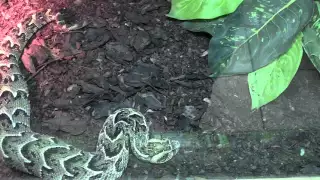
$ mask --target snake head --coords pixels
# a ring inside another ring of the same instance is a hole
[[[150,139],[148,145],[147,144],[148,149],[152,150],[153,153],[151,154],[149,162],[159,164],[161,163],[164,163],[170,160],[174,156],[177,154],[180,148],[180,144],[179,141],[167,139]]]
[[[119,129],[123,130],[124,134],[129,135],[131,149],[133,153],[138,159],[157,164],[165,163],[178,153],[181,144],[177,141],[166,138],[153,138],[149,139],[149,126],[146,119],[144,115],[137,111],[131,108],[123,108],[119,109],[109,116],[104,126],[106,131],[102,133],[107,135],[108,129],[111,133],[115,127],[122,127]]]
[[[152,163],[159,164],[164,163],[170,160],[174,156],[178,153],[180,147],[180,143],[178,141],[169,139],[149,139],[147,144],[143,147],[141,147],[138,149],[133,150],[133,151],[137,158]]]

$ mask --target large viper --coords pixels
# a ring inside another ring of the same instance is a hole
[[[180,146],[178,141],[166,139],[150,139],[148,122],[142,114],[130,108],[120,109],[116,111],[107,118],[99,134],[98,140],[95,152],[86,152],[71,145],[65,143],[57,138],[33,132],[30,128],[30,106],[28,98],[28,91],[26,82],[19,68],[20,60],[24,48],[36,32],[44,26],[52,22],[57,22],[57,14],[53,15],[48,12],[39,12],[26,19],[10,32],[7,37],[2,40],[0,52],[0,127],[0,153],[6,163],[14,168],[39,177],[50,180],[68,179],[81,180],[106,179],[110,180],[119,178],[127,166],[130,149],[137,158],[153,163],[163,163],[168,161],[177,153]]]

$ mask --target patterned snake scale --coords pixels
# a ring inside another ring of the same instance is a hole
[[[20,59],[24,48],[37,31],[46,25],[52,22],[57,22],[57,15],[51,15],[50,10],[46,12],[37,12],[25,20],[10,32],[7,37],[2,40],[0,52],[0,152],[4,162],[9,166],[16,169],[39,177],[46,180],[58,180],[63,179],[86,180],[105,179],[110,180],[120,178],[127,166],[129,154],[129,148],[138,159],[157,164],[164,163],[171,159],[178,152],[180,145],[178,141],[167,139],[157,139],[149,138],[149,123],[143,115],[135,110],[130,108],[126,108],[117,110],[107,118],[99,134],[98,140],[95,152],[86,152],[71,145],[67,144],[61,140],[54,137],[33,132],[30,127],[30,104],[28,98],[28,91],[26,82],[20,70],[19,64],[21,64]]]

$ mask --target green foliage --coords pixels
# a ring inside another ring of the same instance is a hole
[[[210,33],[212,36],[209,47],[208,54],[208,60],[209,66],[212,71],[212,77],[217,77],[223,75],[233,75],[246,74],[252,72],[269,64],[283,54],[287,52],[297,36],[311,19],[313,12],[313,0],[294,0],[272,1],[248,0],[244,0],[234,13],[217,19],[201,21],[203,20],[183,22],[184,27],[189,30],[198,32],[200,31]]]
[[[269,65],[249,74],[248,77],[248,81],[252,102],[252,109],[260,108],[262,106],[272,101],[278,97],[289,85],[297,71],[301,62],[302,57],[303,53],[302,42],[302,33],[296,38],[295,42],[288,51],[288,52],[279,57],[279,58]]]
[[[182,20],[193,20],[183,22],[183,27],[194,32],[204,32],[212,35],[209,46],[208,53],[208,62],[212,73],[211,77],[227,76],[231,75],[248,74],[248,81],[250,93],[252,100],[252,109],[258,108],[276,99],[288,87],[299,67],[304,49],[307,54],[316,68],[320,71],[320,5],[318,1],[310,0],[290,0],[272,1],[250,0],[236,1],[172,0],[172,7],[168,16]]]
[[[234,12],[239,5],[240,4],[241,4],[243,0],[172,0],[172,4],[171,9],[168,15],[166,16],[173,18],[181,20],[203,19],[211,19],[225,15]]]
[[[303,46],[306,53],[313,64],[320,73],[320,70],[320,23],[320,4],[317,0],[316,2],[315,11],[315,15],[314,15],[312,20],[308,25],[303,32]]]

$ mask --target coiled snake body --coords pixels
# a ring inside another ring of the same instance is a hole
[[[24,48],[28,42],[37,31],[47,24],[56,21],[56,15],[52,15],[49,11],[36,13],[18,25],[6,38],[2,40],[2,45],[0,51],[0,110],[0,152],[1,156],[8,165],[19,170],[48,180],[69,179],[89,180],[98,179],[106,179],[110,180],[119,178],[127,166],[130,149],[137,158],[153,163],[163,163],[168,161],[177,153],[180,146],[178,141],[166,139],[155,139],[149,138],[149,127],[146,118],[140,113],[130,108],[119,109],[109,116],[106,120],[99,134],[98,140],[95,152],[86,152],[62,141],[54,137],[33,132],[30,128],[30,108],[27,85],[19,68],[20,59]]]

